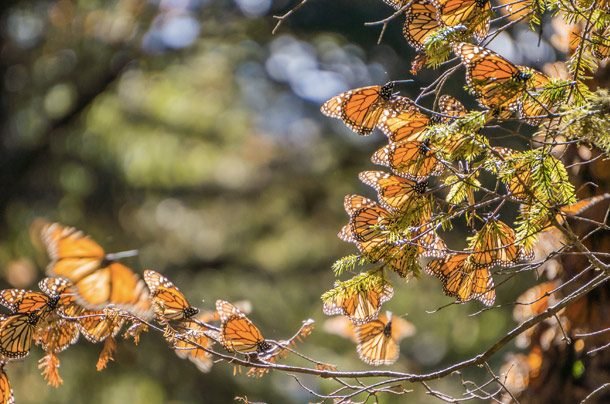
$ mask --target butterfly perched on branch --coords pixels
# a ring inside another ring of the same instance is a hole
[[[343,282],[337,281],[334,288],[321,296],[324,303],[323,310],[326,315],[336,315],[338,314],[347,316],[353,324],[362,324],[377,318],[383,304],[392,298],[394,291],[392,287],[383,276],[382,271],[372,271],[360,274],[349,280]]]
[[[20,289],[7,289],[0,291],[0,304],[9,309],[12,314],[0,320],[0,354],[7,358],[21,358],[27,356],[34,338],[48,349],[58,352],[75,342],[78,337],[78,331],[57,317],[55,312],[61,306],[68,306],[73,304],[73,295],[70,291],[71,283],[65,279],[59,278],[45,278],[38,284],[42,292]],[[55,330],[49,330],[49,326],[65,326],[64,332],[59,332]]]
[[[366,171],[359,174],[359,179],[364,183],[372,187],[377,191],[380,204],[385,208],[389,210],[403,212],[415,210],[427,200],[423,196],[427,188],[427,181],[417,182],[384,172],[380,171]]]
[[[524,69],[510,62],[503,57],[488,49],[468,43],[461,42],[453,45],[454,53],[459,57],[466,68],[466,77],[467,83],[477,98],[481,106],[492,110],[504,117],[511,111],[515,112],[519,110],[521,98],[525,95],[529,80],[535,75],[533,69]],[[543,73],[535,72],[541,75]]]
[[[170,321],[178,321],[187,319],[193,316],[199,312],[198,308],[191,306],[181,291],[167,278],[155,271],[151,270],[144,270],[144,279],[149,289],[153,304],[153,308],[157,319],[163,323]]]
[[[401,110],[411,101],[394,93],[395,81],[391,81],[382,86],[377,85],[359,88],[347,91],[336,96],[327,101],[322,105],[321,110],[323,114],[333,118],[339,118],[352,130],[361,135],[369,135],[378,124],[385,111]]]
[[[483,267],[475,268],[469,261],[470,253],[452,253],[445,258],[431,261],[426,267],[425,271],[429,274],[438,277],[443,284],[443,290],[446,295],[457,298],[458,301],[465,302],[473,299],[477,299],[487,306],[493,305],[495,298],[495,293],[493,281],[488,267]]]
[[[207,333],[218,340],[228,351],[245,354],[255,353],[260,355],[268,352],[273,348],[272,344],[265,340],[261,332],[248,317],[232,304],[223,300],[216,300],[216,309],[219,315],[221,322],[221,330],[217,333],[211,332]]]
[[[509,226],[503,222],[492,218],[488,220],[482,228],[473,236],[469,240],[469,248],[472,252],[469,258],[469,262],[475,267],[490,267],[496,265],[505,266],[509,266],[515,263],[522,255],[522,248],[516,243],[515,231]]]
[[[436,153],[433,149],[430,140],[427,138],[422,141],[412,140],[406,140],[396,143],[391,143],[375,152],[371,159],[373,163],[389,167],[394,174],[419,182],[426,180],[431,176],[438,176],[444,171],[445,167],[437,157]]]

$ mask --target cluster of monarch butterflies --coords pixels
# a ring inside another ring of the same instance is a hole
[[[276,341],[264,338],[258,327],[247,317],[250,307],[248,302],[232,304],[222,300],[217,300],[215,310],[202,312],[190,304],[182,292],[167,278],[154,270],[145,270],[143,278],[116,259],[130,254],[107,254],[99,244],[79,230],[56,223],[44,223],[33,226],[50,259],[46,272],[50,276],[38,282],[39,291],[16,289],[0,290],[0,304],[9,312],[0,316],[0,402],[14,403],[13,394],[4,368],[7,363],[24,358],[28,355],[33,344],[40,346],[47,355],[39,362],[43,375],[51,385],[56,387],[63,383],[57,371],[59,364],[58,354],[77,342],[80,336],[93,343],[105,343],[96,368],[101,371],[112,358],[116,345],[115,337],[125,328],[124,338],[133,338],[136,345],[142,333],[148,331],[154,320],[178,356],[191,361],[203,372],[208,372],[214,363],[213,346],[217,342],[229,353],[242,354],[246,360],[262,363],[272,363],[287,355],[296,341],[312,332],[313,320],[306,320],[296,334],[288,340]],[[269,370],[252,368],[247,374],[260,377]]]
[[[387,137],[388,143],[373,154],[371,162],[386,167],[391,171],[366,171],[359,174],[360,181],[376,190],[377,202],[358,194],[345,196],[344,206],[350,220],[339,233],[339,238],[356,245],[361,259],[366,263],[381,264],[380,270],[368,272],[382,278],[374,282],[364,276],[361,284],[339,284],[323,296],[325,314],[330,315],[345,315],[357,330],[368,324],[377,324],[366,327],[368,338],[356,339],[360,359],[375,366],[396,361],[398,339],[392,331],[392,316],[379,320],[381,305],[392,298],[393,290],[384,277],[384,269],[404,277],[419,273],[420,261],[428,259],[423,271],[440,279],[444,293],[460,302],[476,299],[488,306],[494,305],[496,294],[491,269],[496,266],[507,267],[533,259],[531,246],[526,246],[510,226],[498,219],[496,211],[486,215],[474,214],[483,224],[468,240],[468,247],[462,251],[450,250],[436,232],[440,226],[439,215],[435,215],[436,202],[431,189],[436,177],[446,178],[452,174],[459,182],[474,172],[467,170],[460,175],[460,168],[469,165],[474,159],[460,157],[460,148],[485,149],[485,156],[494,158],[498,165],[510,166],[511,176],[502,179],[511,200],[523,203],[525,211],[533,200],[529,190],[533,187],[532,170],[518,152],[508,149],[489,146],[486,139],[480,140],[478,133],[443,140],[436,136],[438,124],[459,129],[460,122],[472,115],[455,97],[443,95],[438,98],[438,111],[432,114],[395,90],[396,82],[358,88],[337,95],[323,104],[320,111],[327,116],[340,119],[354,133],[365,136],[378,129]],[[551,120],[558,107],[556,98],[548,96],[544,89],[559,86],[559,82],[532,68],[516,65],[489,49],[466,42],[453,42],[451,48],[465,68],[467,85],[482,107],[485,122],[497,118],[508,118],[514,114],[524,122],[536,126]],[[388,1],[394,8],[406,11],[405,36],[410,44],[422,52],[427,38],[441,27],[464,26],[478,41],[487,35],[491,13],[490,1],[449,0],[405,2]],[[559,202],[562,217],[599,201],[598,197],[571,204],[568,200]],[[468,192],[467,201],[474,205],[475,184]],[[550,221],[537,231],[551,226]]]

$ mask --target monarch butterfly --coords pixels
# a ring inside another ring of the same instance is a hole
[[[46,319],[48,315],[56,310],[60,304],[60,300],[65,304],[70,304],[73,299],[70,293],[63,295],[72,284],[67,280],[62,278],[46,278],[39,282],[39,287],[44,293],[20,289],[5,289],[0,292],[0,304],[4,306],[10,310],[11,314],[34,314],[41,319]]]
[[[413,335],[415,330],[412,324],[398,317],[393,319],[392,313],[388,311],[385,315],[380,315],[378,319],[369,322],[355,327],[358,354],[361,360],[368,364],[375,366],[384,365],[389,365],[395,363],[399,356],[399,342],[406,337]]]
[[[104,341],[109,338],[115,337],[119,333],[125,322],[123,318],[117,316],[106,312],[102,310],[85,310],[78,314],[79,317],[77,322],[79,330],[84,337],[89,341],[93,343],[98,343]]]
[[[529,124],[535,126],[539,125],[543,120],[542,116],[556,112],[555,106],[544,94],[538,95],[551,81],[550,77],[544,74],[526,66],[517,66],[520,70],[531,75],[531,77],[528,81],[527,86],[527,90],[521,99],[518,111],[521,117]]]
[[[402,97],[397,96],[394,92],[395,82],[391,81],[382,86],[377,85],[359,88],[347,91],[336,96],[327,101],[322,105],[321,110],[323,114],[332,118],[339,118],[352,130],[357,133],[364,136],[369,135],[378,123],[385,110],[398,109],[402,109],[406,102]]]
[[[0,399],[3,404],[14,404],[15,402],[12,388],[9,381],[8,377],[4,369],[5,363],[1,361],[0,366]]]
[[[465,302],[474,298],[479,300],[484,304],[488,306],[494,305],[495,297],[495,292],[492,277],[487,267],[474,268],[468,261],[470,253],[453,253],[442,259],[432,261],[426,266],[425,270],[428,274],[433,275],[439,278],[443,284],[444,293],[448,296],[456,297],[458,301]]]
[[[379,129],[388,137],[389,141],[393,143],[405,140],[423,140],[425,136],[427,127],[430,121],[429,117],[421,112],[410,99],[402,110],[390,110],[383,114],[378,125]]]
[[[32,312],[25,314],[16,314],[8,316],[0,316],[0,356],[3,360],[20,359],[26,357],[29,353],[33,339],[33,335],[35,328],[39,322],[40,318],[38,314]]]
[[[470,239],[470,249],[472,253],[469,258],[469,262],[475,267],[489,267],[494,265],[509,266],[519,259],[520,253],[520,249],[515,240],[515,233],[513,229],[502,221],[491,219]]]
[[[462,103],[455,98],[449,95],[441,95],[439,99],[439,109],[442,115],[441,122],[446,123],[450,122],[456,118],[460,118],[465,116],[468,112]]]
[[[65,227],[58,223],[44,225],[41,235],[51,261],[46,269],[49,275],[67,278],[73,283],[76,290],[79,303],[90,309],[100,309],[109,304],[113,304],[144,318],[150,318],[150,302],[147,289],[143,281],[125,265],[111,260],[112,256],[106,254],[100,245],[83,233],[72,227]]]
[[[440,258],[445,257],[447,253],[447,247],[443,239],[439,237],[428,216],[428,219],[422,219],[422,224],[418,226],[414,226],[410,229],[412,234],[411,241],[413,243],[418,247],[418,254],[422,257],[431,258],[429,257]]]
[[[390,300],[393,296],[394,292],[392,286],[380,276],[375,278],[376,282],[372,282],[365,288],[361,288],[356,291],[350,288],[339,285],[335,287],[330,295],[323,295],[323,312],[327,315],[345,315],[355,324],[362,324],[377,318],[381,309],[382,304]]]
[[[216,300],[216,309],[219,314],[221,322],[221,330],[219,335],[219,339],[222,345],[230,352],[263,354],[271,350],[273,347],[270,343],[266,341],[259,329],[236,307],[230,303],[222,300]]]
[[[403,28],[403,34],[409,45],[419,51],[423,50],[426,39],[436,31],[442,25],[437,18],[438,10],[432,2],[425,0],[414,0],[410,6],[405,10],[406,18]]]
[[[60,318],[56,318],[52,321],[46,321],[36,327],[33,338],[37,345],[40,345],[45,352],[59,353],[66,349],[77,342],[80,335],[78,326],[75,322],[69,321]]]
[[[364,183],[372,187],[377,191],[379,201],[384,208],[395,211],[410,211],[418,205],[422,203],[422,195],[426,192],[427,186],[427,181],[417,182],[413,181],[394,175],[379,171],[366,171],[359,174],[359,179]]]
[[[159,319],[164,322],[176,320],[183,320],[193,316],[199,312],[198,308],[191,306],[182,293],[171,281],[157,272],[152,270],[146,270],[144,273],[144,279],[150,291],[152,297],[153,305],[156,314]]]
[[[185,332],[181,332],[174,342],[174,348],[176,355],[182,359],[187,359],[194,363],[200,371],[206,373],[210,371],[213,364],[212,355],[202,348],[210,348],[215,342],[205,334],[206,329],[193,321],[187,320],[181,328]]]
[[[472,89],[481,106],[501,113],[507,109],[517,111],[519,104],[519,100],[526,90],[527,82],[532,76],[531,72],[522,70],[498,54],[488,49],[471,44],[462,42],[454,45],[454,53],[460,57],[466,68],[466,78],[468,86]]]
[[[434,2],[438,11],[437,17],[440,22],[445,25],[451,27],[459,25],[464,25],[471,30],[478,41],[483,41],[489,30],[491,14],[492,14],[490,0],[435,0]]]
[[[422,141],[404,141],[396,143],[392,143],[382,148],[375,152],[371,159],[373,163],[389,167],[394,174],[419,182],[428,179],[428,177],[440,175],[444,170],[444,166],[436,157],[436,153],[432,150],[429,138]]]
[[[396,223],[392,213],[378,205],[377,203],[359,195],[346,195],[344,203],[344,207],[350,218],[349,224],[343,227],[337,236],[343,241],[355,243],[361,255],[373,262],[383,261],[393,270],[404,278],[409,275],[417,264],[417,250],[408,248],[414,245],[400,240],[393,241],[390,234]],[[406,238],[405,233],[400,235]]]
[[[391,213],[377,204],[377,203],[359,195],[346,195],[344,202],[344,207],[350,218],[349,224],[343,228],[339,235],[342,240],[355,243],[361,253],[373,261],[377,261],[384,258],[393,246],[388,242],[386,233],[391,223]]]

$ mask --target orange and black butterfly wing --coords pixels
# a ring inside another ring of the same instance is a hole
[[[457,253],[449,255],[445,258],[431,261],[426,267],[426,272],[439,278],[443,284],[443,291],[448,296],[456,297],[460,301],[466,301],[476,298],[488,306],[494,305],[495,297],[495,291],[493,288],[493,280],[488,269],[484,268],[475,269],[466,264],[470,254],[464,253]]]
[[[408,43],[417,50],[422,51],[427,38],[437,30],[441,25],[437,18],[437,8],[431,2],[424,0],[422,1],[415,1],[405,10],[406,18],[403,28],[403,34]]]
[[[71,227],[65,227],[58,223],[44,225],[41,235],[51,261],[47,268],[47,274],[53,276],[64,277],[75,283],[98,269],[105,256],[103,248],[88,236],[76,229]]]
[[[29,353],[33,338],[33,333],[36,325],[39,319],[36,315],[28,314],[15,314],[0,320],[0,357],[7,359],[20,359],[26,357]]]
[[[20,289],[5,289],[0,292],[0,304],[10,310],[12,314],[19,313],[34,313],[46,307],[46,306],[50,298],[43,293]]]
[[[339,314],[348,316],[353,324],[362,324],[377,318],[383,304],[392,298],[394,292],[392,286],[388,283],[382,283],[354,293],[338,293],[324,302],[323,310],[326,315],[335,315]]]
[[[321,112],[330,117],[341,119],[351,130],[361,135],[369,135],[377,125],[387,103],[392,95],[393,84],[389,83],[384,86],[370,86],[348,91],[332,98],[322,105]]]
[[[373,163],[390,167],[394,174],[416,181],[420,182],[425,180],[429,177],[439,175],[444,171],[444,167],[440,161],[436,158],[436,153],[431,149],[429,141],[425,140],[423,141],[404,141],[397,143],[393,143],[375,152],[371,159]]]
[[[269,351],[272,347],[264,338],[258,328],[242,313],[235,306],[228,302],[217,299],[216,305],[221,321],[220,341],[225,348],[231,352],[246,353],[256,353],[260,354]]]
[[[209,372],[213,364],[213,360],[212,355],[203,348],[210,349],[214,343],[212,339],[205,335],[205,329],[193,321],[186,321],[184,327],[187,331],[181,334],[180,333],[180,338],[176,338],[174,345],[175,354],[182,359],[187,359],[194,363],[200,371],[205,373]]]
[[[395,211],[408,211],[410,207],[421,202],[420,196],[426,192],[427,183],[423,182],[418,183],[414,181],[380,171],[367,171],[359,173],[359,177],[362,182],[372,187],[377,191],[379,200],[383,207]]]
[[[150,305],[148,293],[144,282],[126,266],[117,262],[109,262],[105,260],[106,255],[102,247],[82,232],[70,227],[66,227],[54,222],[43,227],[42,237],[51,261],[47,269],[49,275],[65,278],[72,282],[77,293],[79,303],[90,309],[100,309],[109,304],[114,304],[133,313],[147,318],[150,317]]]
[[[155,271],[149,270],[144,271],[144,279],[151,293],[157,315],[164,320],[182,320],[191,317],[200,311],[196,308],[191,306],[180,290],[170,281],[165,277]]]
[[[472,89],[480,104],[484,107],[498,111],[510,109],[517,110],[519,98],[524,92],[529,75],[521,71],[518,67],[491,50],[467,43],[459,43],[454,46],[454,51],[461,59],[467,70],[466,78],[468,86]]]
[[[34,338],[37,344],[40,345],[45,352],[50,352],[57,353],[61,352],[77,342],[80,334],[78,326],[76,322],[68,321],[61,319],[57,319],[41,327],[37,327],[34,333]]]
[[[468,112],[462,103],[453,97],[448,95],[442,95],[439,99],[439,108],[442,115],[441,122],[445,123],[449,123],[454,119],[464,117]]]
[[[520,253],[520,248],[516,245],[515,232],[511,227],[504,223],[498,220],[489,220],[477,234],[473,238],[473,242],[471,246],[472,253],[469,258],[469,262],[476,267],[489,267],[494,265],[509,266],[519,259]]]
[[[357,351],[361,360],[368,364],[375,366],[393,364],[399,358],[399,346],[395,340],[393,340],[391,332],[391,322],[389,325],[379,320],[373,320],[373,321],[360,325],[356,327]]]
[[[0,368],[0,399],[3,404],[14,404],[15,402],[12,388],[9,381],[8,377],[4,369],[5,362],[2,362]]]
[[[124,318],[109,316],[102,311],[85,310],[79,314],[79,317],[77,321],[78,328],[81,334],[89,341],[93,343],[98,343],[105,340],[110,337],[114,337],[119,333],[125,322]]]
[[[426,129],[430,120],[428,116],[420,112],[418,108],[412,103],[400,110],[388,111],[382,116],[378,125],[379,129],[387,136],[390,142],[399,142],[405,140],[422,140],[426,135]]]
[[[435,0],[438,11],[438,18],[445,25],[451,27],[459,25],[465,25],[474,34],[475,38],[479,41],[483,40],[489,31],[491,12],[491,4],[489,0]]]

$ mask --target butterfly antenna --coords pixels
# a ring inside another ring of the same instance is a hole
[[[408,79],[404,80],[397,80],[391,82],[394,84],[411,83],[415,81],[412,79]]]
[[[139,252],[138,250],[134,249],[135,250],[130,250],[119,252],[106,254],[105,259],[109,261],[114,261],[126,258],[138,256]]]

